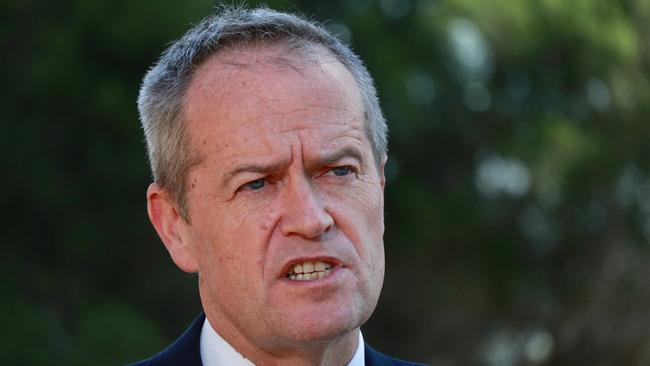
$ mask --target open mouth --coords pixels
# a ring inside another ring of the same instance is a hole
[[[306,281],[324,278],[330,275],[335,265],[332,263],[324,261],[307,261],[295,264],[289,269],[289,270],[286,276],[287,279],[295,281]]]

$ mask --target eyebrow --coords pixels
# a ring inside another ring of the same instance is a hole
[[[323,154],[317,157],[315,164],[318,165],[328,165],[333,164],[343,159],[343,158],[350,157],[357,160],[360,164],[364,162],[363,155],[359,149],[355,146],[347,145],[331,153]]]
[[[243,173],[249,172],[250,173],[255,173],[266,174],[270,172],[276,171],[289,164],[289,159],[285,159],[277,162],[267,163],[252,163],[241,165],[232,170],[227,173],[222,185],[227,187],[229,183],[236,175]]]
[[[222,185],[226,187],[235,176],[242,173],[253,173],[266,174],[277,171],[290,164],[290,159],[285,159],[277,162],[267,163],[252,163],[240,165],[227,173]],[[347,157],[350,157],[362,164],[364,163],[363,155],[359,149],[353,146],[348,145],[341,148],[330,153],[321,154],[317,156],[313,163],[308,164],[305,168],[309,169],[314,167],[334,164]]]

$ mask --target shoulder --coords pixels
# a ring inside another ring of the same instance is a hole
[[[164,350],[150,358],[128,365],[130,366],[202,366],[200,351],[200,336],[202,327],[205,319],[205,315],[201,314],[194,320],[190,326],[177,340]]]
[[[398,359],[388,356],[380,352],[375,350],[366,343],[365,346],[365,350],[364,354],[365,358],[365,362],[367,366],[424,366],[424,364],[416,363],[411,362]]]

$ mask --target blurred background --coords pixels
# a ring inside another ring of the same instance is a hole
[[[650,365],[650,68],[650,2],[645,0],[353,0],[321,2],[266,1],[273,8],[304,13],[323,22],[365,60],[376,81],[390,129],[390,156],[387,172],[387,275],[380,304],[364,331],[365,339],[383,352],[439,366],[446,365]],[[3,0],[0,4],[1,86],[0,110],[1,186],[0,323],[4,329],[0,348],[0,365],[119,365],[151,355],[176,338],[200,310],[195,277],[175,268],[149,223],[145,211],[145,191],[150,179],[135,103],[141,77],[166,46],[212,10],[217,2],[204,0],[58,1]]]

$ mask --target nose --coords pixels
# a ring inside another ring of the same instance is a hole
[[[322,199],[307,177],[303,177],[294,180],[284,187],[283,198],[283,214],[280,223],[282,234],[286,236],[295,235],[308,239],[313,239],[317,238],[327,231],[333,226],[334,220],[327,210]]]

